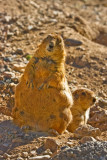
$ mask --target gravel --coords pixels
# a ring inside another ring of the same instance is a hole
[[[107,141],[103,142],[95,141],[97,142],[87,142],[83,144],[82,144],[79,146],[74,147],[69,149],[64,149],[66,150],[62,151],[57,155],[53,158],[50,160],[107,160]]]

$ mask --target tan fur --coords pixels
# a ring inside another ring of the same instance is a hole
[[[59,133],[63,133],[64,131],[67,127],[72,117],[70,109],[72,106],[73,101],[72,98],[65,76],[65,65],[64,67],[66,53],[64,47],[63,39],[59,35],[55,34],[52,34],[47,36],[39,46],[31,60],[29,62],[25,69],[25,71],[23,75],[19,84],[17,85],[15,95],[15,106],[12,113],[14,122],[18,124],[20,127],[25,126],[23,125],[29,126],[37,131],[47,131],[50,129],[54,129]],[[55,46],[52,48],[53,44]]]
[[[76,129],[77,128],[81,125],[82,125],[86,124],[89,117],[90,107],[94,104],[95,100],[95,96],[93,92],[91,90],[82,88],[83,89],[78,89],[76,90],[72,93],[73,97],[74,104],[73,105],[71,109],[72,114],[73,118],[69,125],[67,129],[71,132],[74,132]]]

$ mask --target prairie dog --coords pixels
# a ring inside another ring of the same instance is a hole
[[[95,103],[96,99],[94,94],[95,93],[91,91],[91,90],[83,88],[79,89],[77,89],[72,93],[73,99],[74,102],[72,107],[71,110],[71,111],[73,118],[70,123],[67,129],[69,130],[67,131],[73,132],[81,125],[85,125],[87,122],[89,118],[90,109],[93,104]]]
[[[70,109],[72,106],[73,102],[72,95],[69,89],[67,81],[65,77],[65,60],[66,54],[63,40],[60,35],[54,34],[49,34],[38,47],[34,55],[29,62],[26,67],[24,73],[21,78],[20,83],[17,85],[15,95],[15,106],[13,109],[12,113],[14,122],[20,126],[20,127],[27,126],[37,131],[47,131],[50,129],[54,129],[60,134],[64,132],[72,118],[71,110]]]

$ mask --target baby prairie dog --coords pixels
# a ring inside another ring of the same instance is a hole
[[[70,109],[72,106],[73,102],[72,95],[69,89],[67,81],[65,75],[65,60],[66,54],[63,40],[60,35],[56,34],[51,34],[46,37],[38,47],[34,55],[27,65],[25,69],[24,73],[21,78],[20,83],[16,86],[15,99],[15,106],[12,111],[13,119],[14,122],[21,127],[27,126],[33,130],[46,132],[52,129],[56,130],[60,134],[64,132],[72,118],[71,112]]]
[[[72,107],[71,110],[71,111],[73,118],[70,123],[67,129],[69,130],[67,131],[73,132],[81,125],[82,125],[86,124],[89,118],[89,114],[91,106],[95,103],[96,99],[94,94],[91,90],[82,88],[83,89],[77,89],[72,93],[73,99],[74,102]]]

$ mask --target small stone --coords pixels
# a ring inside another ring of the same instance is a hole
[[[44,155],[42,156],[30,157],[29,160],[48,160],[52,157],[49,155]]]
[[[28,30],[32,30],[34,27],[31,25],[29,25],[28,28]]]
[[[10,16],[5,16],[5,21],[7,22],[11,22],[9,21],[13,18]]]
[[[82,68],[90,66],[89,61],[86,57],[85,55],[80,55],[82,56],[75,57],[74,61],[73,62],[73,66],[74,66],[78,68]]]
[[[44,155],[48,155],[46,154],[51,155],[52,155],[52,151],[51,153],[50,149],[48,149],[44,151],[43,154]]]
[[[12,82],[16,83],[14,85],[18,83],[19,82],[18,78],[14,77],[11,78]]]
[[[0,44],[0,51],[2,51],[6,48],[4,46]],[[1,52],[0,54],[1,56]]]
[[[6,158],[10,158],[12,156],[8,155],[10,154],[4,153],[3,157]]]
[[[28,156],[28,152],[22,152],[22,157],[27,158]]]
[[[8,62],[12,62],[12,58],[10,57],[4,57],[4,59],[3,57],[4,61]]]
[[[0,80],[0,89],[1,89],[5,88],[5,84],[4,81]]]
[[[17,160],[25,160],[21,157],[18,157]]]
[[[99,98],[98,103],[98,105],[102,108],[107,109],[107,100],[102,99],[104,98]]]
[[[92,141],[95,142],[96,140],[96,139],[90,136],[87,136],[83,137],[80,141],[80,143],[84,143],[88,141]]]
[[[30,4],[36,8],[37,8],[41,7],[36,3],[34,1],[30,0]]]
[[[77,47],[76,50],[85,51],[85,48],[81,47]]]
[[[9,145],[9,143],[4,143],[3,146],[7,148]]]
[[[49,132],[49,134],[56,136],[60,135],[59,134],[55,129],[51,129],[47,132]]]
[[[21,48],[17,48],[17,51],[16,49],[15,54],[23,55],[23,50]]]
[[[21,157],[21,153],[18,153],[17,156],[20,157]]]
[[[6,69],[2,67],[1,69],[0,67],[0,72],[4,72],[5,70]]]
[[[13,64],[13,68],[12,66],[13,70],[20,72],[23,72],[24,70],[26,65],[24,64],[19,64],[21,65],[17,64]]]
[[[50,19],[49,22],[57,23],[58,22],[57,19]]]
[[[13,83],[10,83],[9,86],[12,90],[14,93],[15,91],[15,87],[17,86]]]
[[[94,137],[102,135],[101,134],[101,132],[99,128],[95,128],[90,125],[86,124],[88,125],[82,125],[75,130],[74,135],[76,138],[81,138],[85,136],[90,136]]]
[[[80,41],[75,40],[71,39],[65,39],[64,44],[65,42],[65,46],[77,46],[82,45],[82,42]],[[79,48],[79,47],[78,46],[78,48]]]
[[[73,143],[71,142],[67,142],[67,144],[70,148],[71,147]]]
[[[61,147],[61,150],[65,150],[71,148],[68,146],[65,146]]]
[[[6,43],[6,46],[9,47],[12,45],[10,43]]]
[[[30,151],[30,156],[35,156],[36,155],[36,151],[35,150],[31,150],[33,151]]]
[[[10,32],[8,32],[7,35],[8,38],[14,35],[14,33]]]
[[[12,72],[5,72],[4,74],[4,78],[10,79],[11,77],[15,77],[15,74]]]
[[[20,143],[24,141],[20,138],[14,138],[12,141],[12,143]]]
[[[9,83],[7,84],[11,83],[11,79],[6,79],[6,83]]]
[[[45,142],[44,147],[45,149],[49,149],[53,152],[54,152],[58,149],[58,145],[56,141],[54,139],[50,139],[48,138]]]
[[[91,108],[90,115],[91,116],[89,120],[88,119],[88,123],[94,127],[98,128],[102,131],[106,131],[107,129],[107,110],[102,108],[98,106]],[[102,104],[104,105],[101,107],[107,108],[106,104]],[[101,105],[100,102],[99,104]]]

